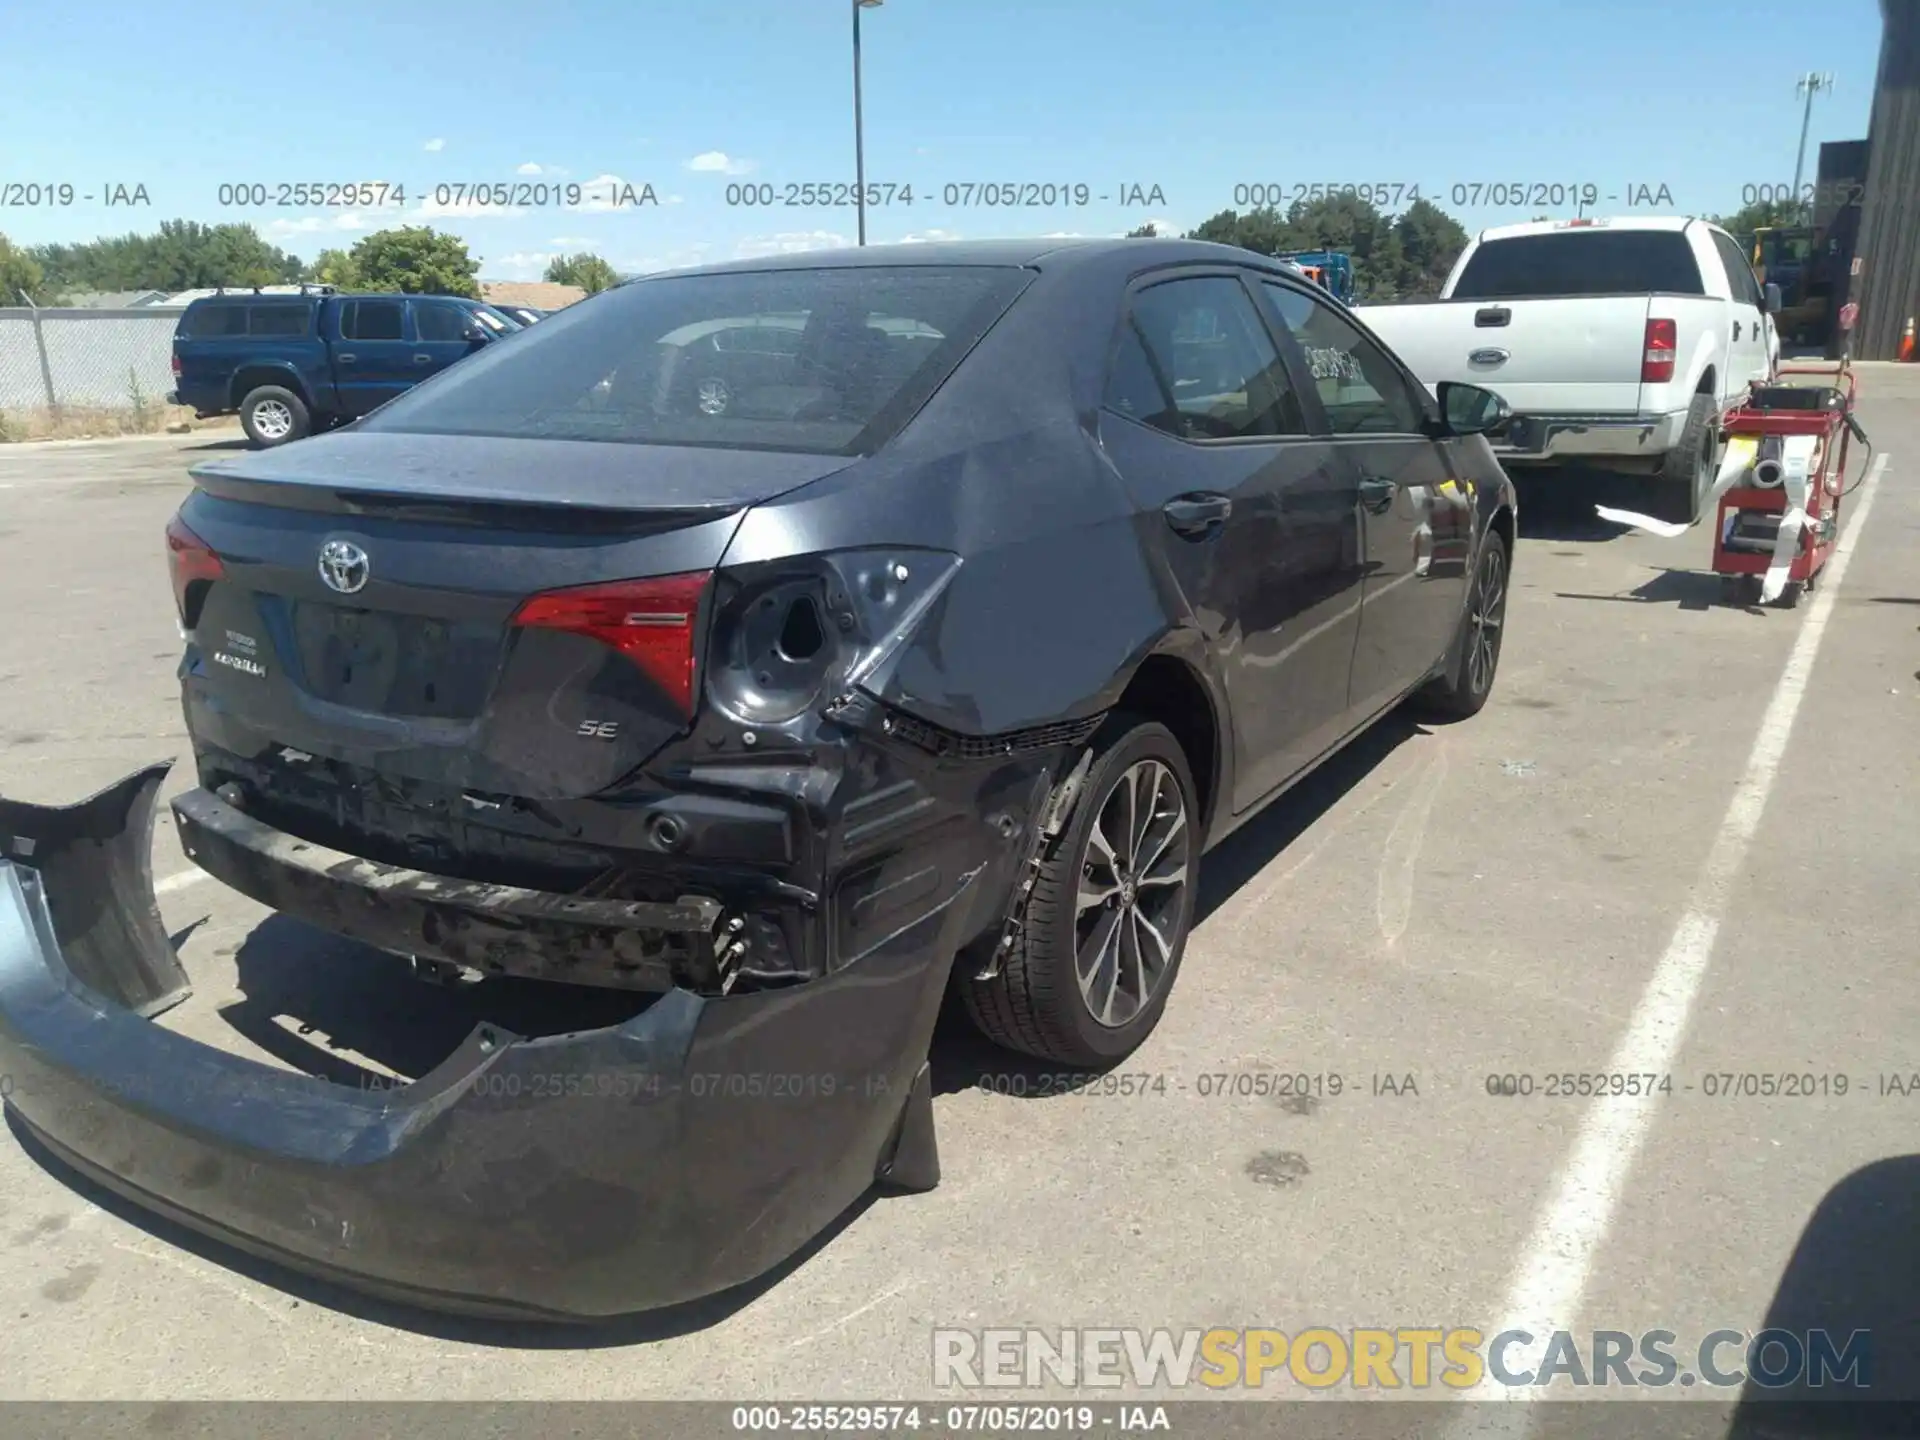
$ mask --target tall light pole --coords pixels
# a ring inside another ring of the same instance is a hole
[[[854,99],[855,141],[856,147],[856,197],[858,220],[858,244],[863,247],[866,243],[864,167],[860,51],[860,18],[862,9],[879,7],[884,0],[852,0]]]
[[[1802,127],[1791,194],[1793,204],[1798,207],[1800,203],[1800,188],[1813,98],[1822,90],[1831,91],[1834,86],[1834,77],[1832,73],[1809,72],[1796,82],[1796,93],[1805,95]]]

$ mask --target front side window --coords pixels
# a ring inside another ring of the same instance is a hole
[[[1227,276],[1192,277],[1153,285],[1133,295],[1130,322],[1138,347],[1124,341],[1108,391],[1112,408],[1187,439],[1237,439],[1307,434],[1304,414],[1280,356],[1240,282]]]
[[[416,302],[414,307],[417,336],[423,342],[458,342],[463,340],[468,322],[466,311],[455,305]]]
[[[1031,273],[1015,267],[903,265],[729,272],[670,276],[630,283],[452,367],[384,407],[364,428],[411,433],[545,437],[630,443],[780,449],[811,453],[852,454],[885,443],[926,401],[1026,286]]]
[[[1424,409],[1395,365],[1382,350],[1330,306],[1308,294],[1285,285],[1263,281],[1262,288],[1276,314],[1301,347],[1332,434],[1421,434]]]

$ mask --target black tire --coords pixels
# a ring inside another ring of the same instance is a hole
[[[998,1045],[1066,1067],[1097,1070],[1122,1061],[1144,1041],[1158,1022],[1176,980],[1192,918],[1202,843],[1194,783],[1182,746],[1164,725],[1118,713],[1092,739],[1095,756],[1069,824],[1044,859],[1019,939],[992,980],[964,976],[961,985],[966,1010],[979,1031]],[[1152,779],[1162,786],[1148,825],[1129,824],[1124,791],[1132,787],[1145,795]],[[1114,983],[1090,988],[1112,1007],[1102,1019],[1080,984],[1082,951],[1089,951],[1093,978]],[[1152,885],[1133,884],[1136,850],[1146,851]],[[1120,862],[1109,868],[1094,837],[1097,825]],[[1166,782],[1173,781],[1180,807],[1177,826],[1167,808]],[[1081,907],[1084,878],[1087,894],[1111,890],[1105,902]],[[1152,934],[1164,940],[1164,960],[1154,970]],[[1120,983],[1133,970],[1123,998]],[[1144,1004],[1136,999],[1145,979]]]
[[[1672,519],[1696,526],[1702,518],[1702,499],[1712,484],[1719,457],[1719,415],[1715,396],[1703,392],[1692,399],[1682,431],[1672,450],[1661,461],[1655,473],[1664,504],[1662,508],[1672,510]]]
[[[1421,713],[1442,720],[1466,719],[1478,714],[1492,694],[1504,633],[1504,621],[1510,583],[1511,559],[1506,539],[1498,529],[1487,530],[1473,572],[1467,599],[1454,641],[1448,651],[1445,670],[1414,695],[1414,705]]]
[[[312,420],[307,406],[298,394],[281,386],[261,386],[249,392],[243,400],[240,410],[241,424],[250,441],[258,447],[269,448],[302,438],[312,431]]]

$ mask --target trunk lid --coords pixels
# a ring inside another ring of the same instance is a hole
[[[702,593],[748,507],[847,466],[847,457],[586,442],[363,434],[347,431],[200,467],[180,520],[217,558],[219,572],[188,601],[196,672],[187,695],[196,737],[251,759],[287,749],[387,775],[525,799],[592,795],[621,778],[689,725],[686,684],[705,637]],[[526,602],[555,591],[575,592],[561,601]]]

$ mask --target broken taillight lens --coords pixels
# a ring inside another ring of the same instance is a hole
[[[641,669],[688,718],[693,714],[697,659],[697,624],[701,602],[713,574],[704,571],[546,591],[528,598],[515,613],[510,624],[523,628],[541,628],[584,636],[615,649]]]
[[[222,580],[227,576],[223,565],[213,550],[176,515],[169,522],[165,531],[172,585],[181,622],[190,630],[193,626],[199,597],[194,590],[196,583]]]

